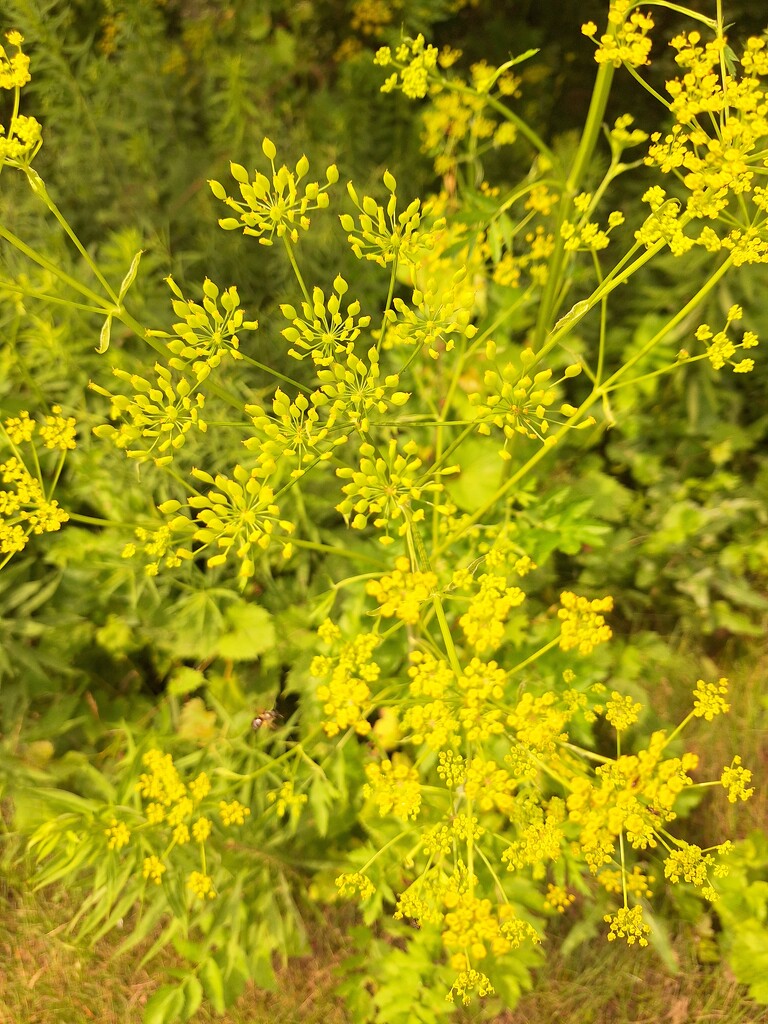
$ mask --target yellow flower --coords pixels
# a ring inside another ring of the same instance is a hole
[[[614,941],[617,937],[625,939],[630,946],[637,941],[640,946],[648,946],[648,941],[646,937],[650,932],[650,927],[644,923],[642,907],[638,905],[632,908],[624,907],[619,909],[614,915],[608,914],[604,916],[604,921],[610,925],[608,941]]]
[[[245,167],[235,163],[230,163],[230,172],[240,188],[241,201],[231,198],[219,182],[211,180],[209,185],[215,197],[237,213],[237,217],[219,219],[219,225],[225,230],[236,230],[242,228],[244,234],[256,237],[262,245],[272,245],[275,236],[297,242],[300,230],[307,230],[310,225],[309,211],[327,208],[330,201],[326,190],[338,180],[338,170],[334,164],[326,169],[326,185],[320,186],[316,181],[301,185],[309,170],[309,163],[305,155],[300,158],[293,173],[284,165],[278,169],[275,165],[276,149],[270,139],[264,138],[261,149],[271,164],[271,177],[257,171],[252,179]]]
[[[617,732],[625,730],[637,721],[639,715],[643,708],[642,704],[634,701],[631,696],[624,696],[613,690],[610,700],[606,702],[606,720],[615,728]]]
[[[726,713],[731,709],[725,698],[728,692],[728,679],[722,676],[717,683],[707,683],[702,680],[698,680],[694,692],[695,699],[693,713],[697,717],[703,717],[710,722],[717,715]]]
[[[152,855],[145,858],[143,862],[143,876],[158,885],[161,883],[162,876],[167,869],[165,865],[156,855]]]
[[[734,804],[738,799],[745,801],[754,793],[754,787],[747,787],[752,778],[752,772],[742,767],[741,757],[736,755],[733,759],[730,767],[724,767],[720,781],[722,786],[728,790],[728,800]]]
[[[126,824],[113,817],[109,826],[104,833],[108,838],[108,849],[113,850],[119,850],[129,843],[131,833]]]
[[[191,873],[187,880],[187,884],[197,899],[205,900],[206,898],[211,899],[215,898],[215,892],[212,879],[207,874],[196,871]]]
[[[561,621],[560,648],[566,651],[576,648],[582,656],[590,654],[596,645],[608,641],[612,635],[611,629],[605,622],[602,612],[610,612],[613,608],[613,598],[609,596],[599,599],[590,600],[584,597],[579,597],[565,590],[561,595],[561,608],[558,612],[558,617]]]
[[[421,789],[418,770],[401,759],[395,762],[385,759],[379,764],[368,764],[364,770],[368,781],[363,787],[363,796],[372,798],[378,805],[379,814],[383,817],[389,814],[402,818],[417,818],[421,805]]]
[[[210,835],[212,828],[212,823],[209,818],[203,816],[193,823],[192,828],[192,833],[193,837],[197,842],[204,843]]]
[[[219,811],[222,822],[224,826],[235,825],[243,825],[247,816],[251,814],[250,809],[236,800],[228,803],[224,801],[219,801]]]
[[[569,892],[560,886],[548,884],[547,889],[547,894],[545,898],[545,905],[558,913],[563,914],[568,907],[575,902],[575,895]]]
[[[375,887],[369,878],[365,875],[359,872],[345,873],[338,876],[335,881],[340,897],[349,897],[354,896],[358,891],[361,899],[365,900],[375,893]]]

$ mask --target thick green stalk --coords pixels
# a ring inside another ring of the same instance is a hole
[[[574,197],[579,191],[582,181],[591,161],[599,137],[608,100],[614,71],[613,65],[609,62],[601,65],[597,74],[585,125],[575,159],[563,187],[555,230],[555,249],[550,262],[547,282],[542,297],[534,335],[534,347],[537,351],[543,343],[557,310],[557,295],[561,284],[566,255],[565,242],[561,235],[562,224],[570,217]]]

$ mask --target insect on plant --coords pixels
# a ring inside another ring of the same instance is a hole
[[[282,716],[273,709],[264,709],[257,712],[256,716],[252,719],[252,727],[255,732],[263,728],[271,728]]]

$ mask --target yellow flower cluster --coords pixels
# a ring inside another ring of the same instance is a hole
[[[624,223],[624,215],[619,211],[612,211],[609,215],[606,229],[601,229],[598,223],[584,218],[578,222],[572,222],[566,219],[561,226],[560,233],[565,242],[564,249],[569,252],[575,252],[582,251],[595,253],[604,249],[609,245],[611,231]],[[576,209],[586,212],[592,199],[591,194],[582,194],[575,197],[574,202]]]
[[[556,756],[557,743],[567,738],[565,732],[569,720],[576,711],[576,706],[559,707],[556,693],[549,691],[537,696],[525,691],[507,716],[507,725],[516,732],[519,742],[538,757],[546,759],[548,763]]]
[[[370,659],[381,638],[374,634],[361,634],[346,643],[338,644],[336,654],[315,656],[310,666],[310,674],[316,678],[329,680],[317,688],[317,698],[322,704],[325,717],[324,729],[329,738],[353,727],[358,735],[364,736],[370,732],[371,726],[367,719],[372,710],[370,684],[378,680],[381,668]]]
[[[619,895],[626,889],[627,893],[638,899],[652,897],[652,891],[650,887],[655,880],[654,876],[645,875],[639,865],[634,865],[631,873],[622,868],[621,870],[602,870],[597,876],[598,883],[610,894]]]
[[[630,67],[640,67],[650,62],[649,57],[652,43],[647,34],[654,28],[654,23],[650,15],[635,11],[630,12],[633,4],[630,0],[612,0],[608,16],[608,31],[600,37],[595,59],[599,64],[610,63],[616,68],[624,64]],[[582,33],[594,40],[598,27],[592,22],[587,22],[582,27]]]
[[[358,316],[361,307],[358,300],[348,304],[345,315],[341,311],[341,300],[348,290],[348,283],[338,274],[333,283],[333,292],[327,299],[319,286],[312,289],[312,302],[304,301],[301,306],[302,319],[295,307],[284,303],[280,308],[283,316],[293,323],[291,327],[283,329],[282,334],[293,347],[287,353],[295,359],[303,359],[308,353],[317,366],[328,366],[334,363],[340,355],[347,355],[352,351],[354,343],[360,332],[370,324],[370,316]]]
[[[40,465],[39,453],[34,447],[30,458],[37,475],[33,475],[27,467],[20,449],[24,445],[34,445],[35,433],[41,439],[43,448],[61,453],[58,466],[54,471],[54,479],[58,478],[65,452],[75,448],[75,418],[63,416],[61,406],[54,405],[50,414],[45,415],[42,423],[38,423],[24,410],[0,423],[0,447],[8,445],[14,453],[0,464],[0,530],[0,564],[4,564],[15,554],[23,550],[31,535],[57,531],[70,517],[51,496],[46,495]]]
[[[386,318],[388,325],[385,340],[391,345],[393,341],[418,346],[432,358],[437,359],[442,352],[450,352],[454,347],[454,334],[471,339],[477,332],[477,328],[469,322],[472,314],[472,297],[456,295],[452,288],[435,280],[430,280],[423,291],[419,289],[413,290],[411,306],[397,296],[392,303],[394,308],[387,311]],[[454,283],[459,286],[466,276],[464,272],[460,270]]]
[[[702,680],[698,680],[694,692],[694,708],[693,713],[695,717],[704,717],[708,722],[718,715],[726,713],[730,710],[730,706],[725,699],[728,693],[728,678],[722,677],[715,683],[708,683]]]
[[[253,180],[245,167],[235,163],[230,163],[230,172],[239,186],[241,200],[232,199],[218,181],[210,180],[209,185],[215,197],[237,213],[236,217],[219,219],[219,225],[225,230],[243,229],[243,234],[256,237],[262,245],[272,245],[275,236],[297,243],[300,229],[307,230],[310,225],[309,211],[327,208],[329,203],[328,188],[338,181],[338,170],[334,164],[326,169],[326,185],[320,186],[318,182],[301,183],[309,171],[309,162],[305,156],[301,157],[293,173],[284,165],[277,169],[275,165],[276,148],[269,138],[263,138],[262,151],[271,164],[271,177],[257,171]]]
[[[745,358],[734,363],[733,357],[739,349],[746,350],[758,346],[758,337],[753,331],[745,331],[742,336],[741,341],[737,343],[729,337],[728,330],[731,324],[741,319],[743,315],[742,307],[733,304],[728,311],[726,322],[722,330],[716,333],[706,324],[700,325],[695,332],[696,339],[706,345],[706,356],[714,370],[720,370],[727,364],[731,366],[733,372],[739,373],[750,372],[754,367],[754,360],[750,358]]]
[[[574,894],[569,892],[561,886],[549,883],[547,887],[547,893],[544,901],[546,906],[557,913],[562,914],[574,903],[576,898]]]
[[[420,199],[414,199],[399,215],[397,211],[396,178],[387,170],[383,176],[383,182],[390,195],[385,209],[370,196],[363,196],[362,201],[351,183],[347,187],[348,194],[358,211],[358,225],[350,214],[343,214],[339,217],[342,228],[348,232],[348,241],[356,257],[374,262],[383,267],[395,262],[413,267],[417,266],[422,255],[434,245],[433,232],[443,227],[444,221],[438,219],[428,231],[420,230],[423,213]]]
[[[389,533],[390,527],[395,526],[399,535],[403,536],[412,524],[424,519],[424,508],[412,509],[412,503],[420,501],[425,493],[439,491],[442,486],[439,480],[424,482],[424,474],[419,472],[423,462],[414,455],[418,449],[415,441],[407,441],[399,451],[397,440],[393,438],[382,455],[368,442],[359,445],[360,456],[359,469],[344,467],[337,470],[337,476],[350,481],[341,487],[345,497],[335,508],[354,529],[365,529],[371,517],[375,528],[385,528],[386,534],[378,539],[384,544],[392,543],[393,539]]]
[[[250,815],[250,808],[244,805],[237,800],[228,801],[219,801],[219,812],[223,825],[227,826],[232,825],[244,825],[246,817]]]
[[[143,865],[143,877],[159,885],[162,880],[162,876],[167,870],[166,866],[157,855],[151,855],[144,858]]]
[[[676,817],[674,806],[681,792],[693,783],[689,774],[698,764],[697,754],[686,753],[680,758],[663,758],[663,751],[669,739],[664,731],[657,731],[651,736],[648,747],[632,755],[624,755],[596,769],[594,779],[579,777],[573,779],[567,802],[570,821],[579,825],[581,834],[579,850],[594,874],[612,859],[621,832],[635,849],[656,848],[660,830]]]
[[[408,624],[416,624],[419,620],[421,608],[434,592],[438,584],[437,576],[432,572],[411,571],[409,558],[401,555],[395,562],[394,571],[366,584],[366,592],[377,599],[380,606],[380,614],[385,617],[395,617]]]
[[[214,887],[212,878],[203,872],[193,871],[189,876],[187,882],[188,888],[191,890],[195,897],[201,900],[210,899],[214,899],[216,894]]]
[[[556,400],[556,388],[563,380],[577,376],[581,371],[580,363],[567,367],[561,380],[552,382],[552,371],[548,368],[530,376],[526,370],[536,358],[531,348],[520,351],[521,368],[509,362],[501,370],[489,369],[484,374],[485,393],[475,392],[469,395],[470,402],[476,409],[478,433],[490,435],[492,425],[501,430],[505,439],[504,446],[498,454],[507,461],[512,457],[508,449],[512,440],[519,435],[548,444],[547,436],[553,417],[550,408]],[[486,348],[486,359],[493,360],[496,354],[496,345],[491,341]],[[562,416],[571,416],[576,410],[571,405],[562,404],[559,411]],[[579,427],[591,426],[594,420],[588,417]]]
[[[418,770],[400,758],[395,760],[384,759],[379,763],[368,764],[365,769],[365,774],[368,781],[363,787],[363,795],[374,800],[378,806],[379,815],[384,816],[391,814],[399,818],[417,818],[421,805],[421,789]]]
[[[69,521],[69,515],[60,507],[55,499],[46,499],[41,482],[30,474],[25,465],[17,457],[13,456],[0,464],[0,483],[6,486],[0,490],[0,555],[12,556],[24,549],[30,535],[58,531],[63,523]]]
[[[280,461],[287,460],[295,467],[291,471],[292,478],[297,479],[316,464],[331,459],[334,448],[345,443],[348,438],[344,433],[332,437],[331,432],[337,412],[329,404],[328,396],[319,390],[306,395],[300,392],[293,401],[278,387],[272,402],[273,415],[268,415],[260,406],[248,405],[244,409],[250,417],[256,434],[243,442],[248,451],[257,452],[259,462],[267,472],[273,472]]]
[[[23,37],[18,31],[12,30],[5,34],[7,44],[16,52],[10,52],[0,44],[0,88],[15,91],[16,96],[7,130],[0,124],[0,169],[5,164],[22,169],[27,169],[42,145],[42,132],[40,124],[35,118],[18,113],[18,100],[19,92],[31,79],[29,68],[30,59],[22,50]]]
[[[185,549],[177,549],[177,542],[178,538],[170,525],[165,524],[155,530],[151,530],[144,527],[137,527],[134,532],[136,542],[131,542],[125,545],[122,551],[122,558],[131,558],[135,556],[140,547],[147,559],[144,570],[148,576],[154,576],[159,573],[161,566],[171,569],[180,566],[185,558],[192,558],[192,552]]]
[[[144,822],[139,823],[144,839],[157,851],[143,857],[142,874],[149,881],[160,886],[164,874],[173,866],[172,851],[187,846],[191,840],[198,844],[202,870],[193,870],[187,877],[187,886],[194,897],[202,900],[215,898],[216,893],[213,880],[207,872],[205,844],[213,831],[213,821],[204,811],[204,805],[211,792],[211,780],[205,771],[201,772],[188,783],[183,782],[171,755],[151,748],[142,758],[142,764],[146,771],[140,774],[136,786],[144,805]],[[229,801],[220,800],[217,805],[222,826],[243,825],[251,810],[237,800]],[[125,822],[113,817],[104,832],[109,850],[117,852],[130,844],[131,832]],[[189,863],[180,857],[178,864],[185,871]]]
[[[329,367],[320,369],[317,374],[322,394],[331,401],[334,416],[346,421],[360,433],[367,434],[371,427],[370,416],[374,413],[385,414],[392,406],[399,408],[405,405],[410,397],[409,393],[396,390],[399,383],[398,374],[390,374],[382,378],[379,351],[373,346],[368,352],[368,364],[353,352],[348,353],[344,362],[336,361]]]
[[[596,646],[611,639],[612,631],[605,621],[603,613],[613,611],[613,598],[609,596],[591,600],[568,591],[563,591],[560,598],[562,607],[558,611],[558,617],[561,621],[560,648],[565,651],[577,649],[581,655],[589,655]]]
[[[351,11],[351,28],[365,35],[378,36],[384,26],[389,25],[393,19],[395,6],[399,8],[401,4],[392,4],[385,0],[354,0]]]
[[[564,838],[563,824],[565,820],[565,805],[561,798],[552,797],[545,807],[533,801],[522,803],[515,808],[517,839],[509,842],[501,857],[501,861],[506,864],[508,871],[521,870],[529,866],[540,866],[549,861],[556,861],[561,855]]]
[[[103,831],[108,839],[107,845],[109,850],[119,850],[128,845],[131,833],[126,824],[113,817],[108,828]]]
[[[624,731],[636,722],[640,713],[643,709],[643,705],[628,695],[622,696],[618,691],[613,691],[610,699],[606,702],[605,711],[605,718],[617,732]]]
[[[711,902],[717,901],[717,893],[709,880],[709,871],[712,870],[715,877],[722,877],[728,873],[728,867],[723,861],[718,862],[713,855],[696,845],[677,840],[678,848],[669,853],[665,862],[665,876],[674,884],[679,883],[681,879],[701,889],[703,896]],[[714,849],[722,856],[728,853],[731,847],[730,842]]]
[[[458,681],[458,688],[461,699],[458,716],[468,741],[487,739],[503,732],[503,710],[498,706],[505,696],[507,672],[494,661],[485,662],[474,656],[468,663]]]
[[[23,36],[16,30],[11,30],[5,33],[6,41],[16,52],[9,56],[4,47],[0,46],[0,88],[8,90],[15,90],[23,87],[32,79],[29,70],[30,58],[22,52]]]
[[[606,914],[603,920],[611,926],[607,937],[608,941],[613,941],[617,938],[624,938],[630,946],[636,942],[641,946],[648,946],[647,936],[650,932],[650,926],[644,922],[642,908],[639,904],[631,908],[622,907],[614,914]]]
[[[549,261],[555,249],[556,241],[555,236],[542,225],[538,225],[523,235],[525,246],[523,250],[516,253],[506,248],[495,260],[493,275],[494,282],[504,287],[520,288],[524,273],[534,285],[543,286],[547,280],[549,269]],[[550,196],[551,201],[556,202],[555,197]]]
[[[258,320],[245,320],[245,313],[239,306],[239,296],[236,288],[232,286],[223,292],[208,278],[203,285],[203,299],[201,304],[184,298],[183,294],[172,278],[168,276],[166,280],[175,297],[171,302],[174,312],[181,320],[173,326],[173,334],[157,330],[147,331],[148,336],[167,339],[167,346],[172,355],[168,365],[183,372],[189,363],[196,378],[199,382],[227,356],[236,360],[241,359],[239,333],[243,331],[255,331],[258,327]]]
[[[50,414],[45,416],[42,424],[38,425],[24,409],[17,416],[7,418],[3,423],[4,432],[11,445],[15,446],[31,442],[36,430],[43,442],[44,448],[65,452],[76,448],[76,418],[63,416],[61,405],[54,405]]]
[[[199,362],[193,381],[180,373],[177,379],[169,368],[158,362],[154,366],[155,376],[153,380],[115,368],[113,374],[129,386],[133,393],[129,395],[114,394],[92,381],[89,386],[92,390],[111,400],[111,416],[115,419],[120,418],[124,421],[117,428],[111,424],[100,424],[93,429],[96,436],[109,440],[119,448],[125,450],[127,456],[140,462],[151,460],[158,466],[167,466],[173,461],[174,453],[184,445],[188,433],[193,427],[202,432],[207,431],[207,424],[200,414],[205,402],[205,396],[198,390],[209,370],[205,363]]]
[[[409,98],[423,98],[427,95],[430,73],[437,67],[438,55],[437,48],[426,43],[423,35],[419,34],[416,38],[405,38],[396,48],[393,54],[389,46],[379,47],[374,58],[374,63],[385,68],[394,67],[396,70],[388,76],[380,91],[387,93],[399,89]]]
[[[728,790],[728,802],[734,803],[738,800],[746,801],[754,792],[754,787],[747,787],[752,778],[752,772],[742,766],[742,758],[737,754],[733,759],[731,765],[723,769],[720,781],[722,786]]]
[[[193,476],[210,487],[206,495],[198,493],[189,497],[187,503],[194,512],[194,521],[178,514],[182,504],[174,500],[163,503],[158,509],[163,515],[175,517],[168,523],[171,533],[191,533],[191,538],[198,543],[200,553],[212,547],[218,550],[207,558],[207,566],[212,567],[224,564],[232,553],[238,560],[238,578],[244,583],[255,573],[255,561],[278,537],[281,541],[283,558],[288,558],[293,550],[284,535],[292,534],[295,528],[293,522],[280,518],[280,508],[274,501],[274,492],[267,482],[268,468],[257,466],[250,470],[238,464],[234,468],[232,479],[220,473],[214,477],[201,469],[192,469]],[[176,549],[176,557],[188,559],[192,555],[186,548]]]
[[[375,887],[369,878],[361,872],[355,872],[341,874],[336,878],[335,883],[339,891],[339,895],[343,897],[352,897],[359,892],[361,900],[365,900],[375,893]]]
[[[479,653],[495,650],[503,641],[506,619],[511,609],[519,606],[525,601],[525,594],[519,587],[508,585],[507,577],[485,573],[480,575],[474,585],[475,591],[470,600],[468,609],[459,619],[459,623],[469,644]]]
[[[466,795],[480,811],[487,812],[496,809],[507,816],[511,816],[514,803],[517,780],[510,777],[509,773],[494,760],[481,757],[474,757],[465,765],[464,790]]]
[[[768,239],[765,233],[765,188],[756,183],[764,172],[763,159],[768,130],[768,105],[765,94],[765,41],[758,38],[748,39],[741,61],[731,55],[725,38],[721,35],[702,45],[701,34],[697,30],[673,38],[670,45],[677,51],[675,59],[684,74],[666,83],[676,123],[668,134],[654,133],[645,162],[679,178],[689,193],[683,209],[684,217],[668,221],[665,233],[673,253],[680,254],[697,243],[713,254],[722,248],[730,252],[734,265],[768,261]],[[696,219],[708,221],[695,238],[683,235],[684,222]],[[727,229],[721,236],[715,229],[721,224]],[[735,75],[740,62],[742,76]]]
[[[284,818],[286,814],[297,815],[308,800],[308,794],[295,792],[294,783],[290,781],[285,781],[277,792],[271,792],[267,794],[267,802],[274,805],[278,818]]]
[[[456,997],[460,996],[463,1004],[468,1006],[471,1002],[471,997],[474,992],[481,998],[494,994],[495,990],[488,977],[484,974],[474,969],[460,971],[446,997],[448,1001],[454,1002]]]

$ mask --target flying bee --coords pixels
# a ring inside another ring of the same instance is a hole
[[[282,716],[273,709],[264,709],[257,712],[256,716],[252,719],[252,726],[253,730],[257,731],[263,728],[271,728]]]

